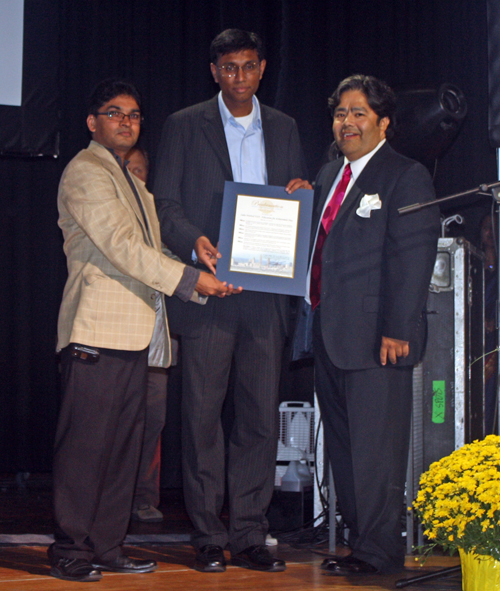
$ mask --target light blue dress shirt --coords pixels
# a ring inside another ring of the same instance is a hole
[[[240,124],[230,112],[223,101],[222,92],[218,94],[218,103],[228,147],[234,182],[240,182],[258,184],[267,184],[267,171],[266,167],[264,138],[262,130],[261,113],[259,102],[255,96],[252,97],[253,107],[251,121],[247,128]]]

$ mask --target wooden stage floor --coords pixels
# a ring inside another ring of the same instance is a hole
[[[129,533],[131,543],[127,543],[125,552],[132,557],[154,559],[159,565],[157,572],[140,575],[104,573],[101,581],[83,585],[83,589],[93,588],[108,591],[298,591],[348,590],[369,591],[394,589],[397,580],[459,564],[457,558],[433,557],[421,568],[412,556],[407,557],[407,571],[397,575],[342,578],[325,575],[319,567],[323,559],[328,553],[325,546],[309,550],[293,548],[283,543],[270,550],[287,561],[287,571],[280,573],[263,573],[230,566],[225,573],[199,573],[193,569],[194,552],[187,542],[191,526],[184,509],[181,491],[162,491],[161,509],[165,515],[164,523],[147,525],[131,522]],[[32,476],[24,489],[18,487],[12,478],[0,476],[0,591],[69,591],[82,588],[82,583],[72,583],[50,577],[46,553],[48,537],[53,531],[51,508],[50,478]],[[459,573],[449,577],[412,585],[406,588],[415,591],[461,591],[461,578]],[[168,540],[169,536],[178,541],[159,544],[157,539]],[[27,534],[38,536],[27,541]],[[137,545],[135,540],[147,540]]]
[[[186,545],[177,544],[166,546],[130,547],[126,549],[129,555],[139,558],[154,558],[160,566],[154,573],[140,575],[104,573],[100,582],[84,584],[83,588],[93,588],[110,591],[184,591],[192,589],[198,591],[306,591],[347,590],[368,591],[395,589],[396,580],[457,564],[457,559],[441,558],[438,565],[434,560],[432,566],[426,565],[425,569],[412,567],[407,569],[404,574],[387,576],[377,575],[366,577],[334,577],[325,575],[319,567],[322,557],[309,552],[280,546],[278,550],[279,556],[287,560],[287,570],[281,573],[263,573],[230,566],[225,573],[200,573],[192,569],[193,551]],[[0,590],[5,591],[69,591],[82,588],[82,583],[75,583],[59,580],[49,576],[45,547],[16,546],[0,548]],[[460,576],[453,576],[406,587],[415,591],[458,591],[462,588]]]

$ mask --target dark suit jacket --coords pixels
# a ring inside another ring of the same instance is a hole
[[[196,240],[203,235],[207,236],[215,247],[218,242],[224,184],[225,180],[233,181],[229,154],[216,95],[211,100],[192,106],[173,114],[166,120],[158,153],[154,194],[164,243],[186,263],[191,263],[192,251]],[[292,118],[276,110],[261,104],[261,113],[264,138],[268,181],[270,185],[284,186],[294,177],[308,178],[296,124]],[[193,306],[181,302],[175,297],[168,300],[170,326],[172,331],[181,334],[194,334],[198,324],[212,306],[217,305],[210,297],[207,306]],[[284,296],[272,296],[286,327],[288,312],[287,305],[288,299]]]
[[[397,365],[413,365],[420,359],[425,344],[426,324],[424,309],[430,280],[435,260],[439,227],[439,211],[437,206],[400,216],[397,209],[407,205],[434,199],[434,192],[431,178],[424,166],[397,153],[386,142],[369,161],[346,197],[332,226],[323,249],[321,308],[321,325],[324,342],[332,362],[341,369],[364,369],[378,366],[381,336],[410,341],[410,356],[399,360]],[[312,225],[314,238],[325,200],[343,162],[343,158],[323,166],[317,178],[315,189],[315,206]],[[380,210],[372,210],[369,218],[360,217],[356,212],[364,195],[379,195],[382,205]]]

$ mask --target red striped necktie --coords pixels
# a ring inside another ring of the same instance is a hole
[[[343,201],[344,197],[352,175],[350,164],[346,164],[342,176],[323,214],[320,225],[316,242],[311,269],[310,290],[310,299],[313,310],[317,307],[320,301],[321,284],[322,251],[327,236]]]

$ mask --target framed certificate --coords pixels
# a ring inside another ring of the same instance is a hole
[[[223,200],[219,244],[219,251],[222,256],[217,263],[217,278],[237,286],[241,286],[246,290],[305,296],[313,200],[313,190],[299,189],[291,194],[286,193],[284,187],[238,183],[226,181]]]

